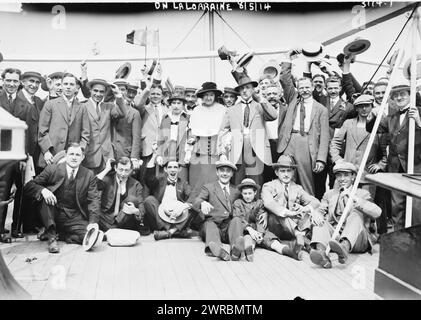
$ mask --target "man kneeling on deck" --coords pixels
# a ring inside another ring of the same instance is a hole
[[[179,175],[181,168],[179,163],[175,160],[170,159],[164,166],[165,175],[158,178],[154,177],[150,177],[146,182],[149,188],[151,195],[145,199],[146,220],[148,224],[154,232],[154,236],[155,240],[169,239],[173,237],[184,238],[189,238],[193,236],[198,236],[198,232],[188,229],[193,216],[189,210],[192,204],[187,203],[191,192],[191,188],[187,182],[180,179]]]
[[[332,268],[332,263],[325,251],[328,244],[331,251],[338,254],[338,262],[344,264],[348,257],[349,252],[360,253],[371,251],[373,242],[375,240],[373,219],[374,220],[381,216],[381,209],[377,205],[373,203],[369,191],[358,188],[353,199],[353,204],[350,212],[346,219],[340,236],[336,240],[331,240],[335,228],[340,219],[349,197],[349,195],[357,173],[357,169],[352,163],[344,162],[339,162],[334,166],[333,171],[338,182],[339,189],[336,188],[328,191],[324,194],[321,205],[312,217],[312,223],[314,224],[311,245],[312,249],[310,253],[310,258],[312,262],[325,268]]]
[[[46,229],[45,233],[48,237],[50,253],[58,253],[59,249],[57,241],[57,230],[61,240],[71,243],[82,244],[86,231],[91,228],[93,223],[98,223],[100,208],[100,195],[97,188],[96,177],[92,171],[80,165],[84,158],[84,149],[77,143],[71,143],[66,150],[66,161],[59,164],[52,164],[48,166],[36,177],[25,185],[24,192],[29,196],[34,198],[42,203],[40,211],[43,222]]]
[[[218,181],[204,185],[201,190],[199,195],[194,202],[193,207],[195,211],[204,216],[205,221],[201,230],[201,236],[205,243],[205,254],[212,255],[218,257],[223,260],[227,261],[229,260],[238,261],[244,251],[243,223],[240,217],[232,217],[232,211],[233,203],[239,196],[239,191],[229,183],[237,166],[227,160],[216,162],[216,166]],[[222,247],[222,242],[230,244],[231,252],[229,253]]]
[[[139,231],[140,222],[144,215],[143,196],[142,198],[143,187],[138,181],[131,177],[132,169],[133,169],[131,160],[127,157],[121,157],[116,162],[113,158],[108,159],[104,170],[97,175],[97,182],[98,190],[102,191],[101,196],[101,213],[99,223],[100,229],[105,232],[111,228],[117,228],[134,230]]]
[[[292,181],[294,174],[294,170],[297,166],[292,156],[288,155],[281,155],[278,159],[277,163],[272,164],[278,179],[265,183],[262,188],[261,197],[265,207],[268,212],[268,230],[277,236],[282,241],[282,245],[277,245],[276,252],[289,256],[300,261],[301,256],[300,252],[308,241],[307,237],[311,229],[311,217],[316,208],[320,205],[319,200],[309,194],[299,185]],[[284,241],[290,241],[288,246],[284,244]]]

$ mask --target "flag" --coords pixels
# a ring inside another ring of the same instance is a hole
[[[165,86],[170,93],[172,94],[174,91],[174,87],[170,79],[171,78],[167,78],[167,80],[165,82]]]
[[[136,44],[142,46],[158,46],[158,40],[159,36],[158,34],[159,30],[157,30],[138,29],[140,30],[134,30],[130,33],[126,35],[126,42],[133,44]]]

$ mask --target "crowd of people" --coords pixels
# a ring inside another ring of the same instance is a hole
[[[370,252],[380,233],[404,227],[405,211],[405,196],[377,187],[365,179],[365,175],[381,172],[407,172],[408,119],[413,118],[416,126],[414,171],[421,173],[421,107],[410,105],[410,81],[394,84],[389,98],[384,96],[389,81],[387,75],[374,82],[359,83],[350,71],[353,56],[343,56],[338,61],[341,74],[316,57],[305,57],[296,50],[291,50],[280,63],[273,66],[277,75],[263,74],[256,82],[251,79],[245,66],[239,66],[229,59],[237,86],[220,90],[215,82],[204,82],[200,88],[190,88],[178,85],[171,90],[163,85],[160,63],[149,77],[145,71],[138,86],[121,78],[111,82],[101,79],[88,80],[87,63],[81,63],[81,78],[71,73],[55,72],[46,77],[35,71],[22,72],[16,68],[5,68],[1,75],[0,107],[27,123],[25,147],[28,159],[9,166],[4,179],[7,185],[4,202],[13,194],[14,204],[10,236],[21,239],[26,234],[36,233],[41,241],[48,241],[49,253],[60,252],[58,240],[81,244],[87,231],[96,223],[103,232],[113,228],[136,230],[142,235],[153,234],[155,240],[200,236],[205,243],[205,253],[223,260],[252,260],[256,245],[300,261],[307,252],[312,262],[324,268],[332,268],[332,262],[326,248],[337,254],[339,263],[346,263],[349,253]],[[387,110],[381,121],[348,216],[336,240],[332,235],[344,211],[383,98],[387,100]],[[7,205],[0,208],[0,232],[3,243],[11,239],[5,226]],[[292,70],[295,59],[306,59],[303,76],[293,77]],[[421,207],[414,199],[413,224],[421,223]],[[49,93],[43,101],[36,95],[40,87]],[[33,179],[26,181],[28,165],[34,167]]]

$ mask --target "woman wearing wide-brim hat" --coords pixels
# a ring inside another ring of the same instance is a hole
[[[219,158],[217,150],[217,141],[219,131],[226,109],[223,105],[217,102],[217,99],[222,93],[214,82],[205,82],[200,89],[196,92],[197,97],[201,100],[197,107],[191,112],[189,126],[192,137],[189,142],[194,142],[192,156],[190,160],[189,173],[189,183],[193,189],[193,194],[197,196],[200,190],[203,185],[217,180],[215,163]]]

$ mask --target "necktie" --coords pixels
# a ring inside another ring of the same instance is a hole
[[[10,106],[13,102],[13,98],[11,94],[10,93],[8,97],[9,105]]]
[[[249,127],[249,120],[250,110],[249,103],[244,101],[241,102],[246,105],[245,109],[244,110],[244,119],[243,123],[244,127]]]
[[[121,183],[117,183],[118,186],[117,191],[115,204],[114,211],[114,216],[117,216],[119,212],[120,201],[121,195]]]
[[[305,121],[305,110],[304,101],[301,101],[300,108],[300,133],[303,137],[304,135],[305,131],[304,119]]]
[[[285,189],[284,195],[285,199],[285,204],[287,209],[289,209],[289,196],[288,185],[286,184],[284,185]]]
[[[227,187],[225,187],[224,186],[223,191],[225,198],[226,201],[230,212],[231,212],[231,205],[230,198],[229,194],[227,190]]]
[[[70,179],[69,179],[72,183],[74,181],[75,177],[75,169],[72,169],[71,173],[70,174]]]
[[[101,103],[97,103],[96,106],[96,111],[99,118],[100,118],[101,113],[100,104]]]
[[[167,185],[170,185],[175,186],[175,182],[174,182],[167,180]]]

